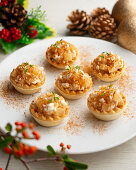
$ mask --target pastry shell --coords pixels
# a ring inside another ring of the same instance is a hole
[[[115,108],[117,109],[112,110],[109,112],[100,112],[99,110],[95,109],[94,108],[91,104],[90,106],[89,98],[88,97],[87,104],[89,109],[94,116],[98,119],[105,121],[109,121],[114,120],[120,117],[121,112],[122,113],[126,106],[126,99],[124,95],[122,93],[122,97],[124,101],[124,104],[121,108],[117,107]]]
[[[55,117],[51,115],[46,117],[41,115],[39,117],[39,114],[34,110],[33,105],[33,101],[30,105],[29,109],[30,113],[32,116],[36,121],[37,122],[42,126],[50,127],[59,125],[64,119],[68,114],[69,112],[69,104],[68,106],[65,110],[65,112],[63,112],[63,114],[59,116],[60,115],[56,115]],[[68,105],[68,102],[67,103]]]
[[[47,59],[50,64],[59,69],[65,69],[67,65],[71,65],[72,66],[76,60],[75,60],[72,62],[70,62],[66,64],[60,64],[53,62],[52,63],[52,59],[51,61],[49,58]]]
[[[69,45],[70,47],[67,48],[72,49],[76,52],[76,54],[72,59],[68,61],[63,58],[63,60],[62,58],[60,63],[59,63],[56,61],[55,60],[53,61],[50,56],[52,56],[52,58],[55,54],[54,52],[52,55],[52,48],[55,48],[53,44],[49,47],[48,48],[46,52],[46,58],[49,63],[55,67],[59,69],[66,69],[64,68],[68,65],[71,65],[72,66],[75,62],[77,60],[78,54],[78,49],[72,44],[70,44],[70,43],[63,40],[58,41],[55,43],[58,43],[59,46],[61,43],[64,43],[64,46],[60,47],[59,48],[60,52],[59,50],[59,56],[67,56],[68,59],[70,57],[66,55],[70,55],[72,53],[68,52],[65,48],[65,45]],[[56,53],[58,56],[57,50],[56,48]],[[74,53],[72,54],[73,56],[74,54]],[[62,62],[65,61],[65,63]]]
[[[37,122],[42,126],[49,127],[56,126],[63,122],[64,118],[68,115],[69,110],[67,110],[66,114],[61,117],[58,116],[57,119],[53,119],[51,116],[49,119],[44,119],[46,118],[42,119],[35,116],[35,114],[36,114],[34,110],[32,109],[31,109],[31,105],[30,108],[30,109],[29,109],[32,116],[36,121]]]
[[[43,84],[44,84],[45,78],[44,80],[40,85],[40,86],[33,85],[29,86],[25,86],[24,84],[24,86],[20,86],[16,83],[15,83],[14,79],[13,81],[10,75],[10,81],[11,83],[17,91],[23,94],[32,94],[36,93],[40,91]]]
[[[104,74],[100,73],[99,71],[99,74],[96,70],[92,68],[91,70],[96,77],[101,80],[105,82],[112,82],[118,80],[116,79],[120,79],[119,78],[125,70],[126,69],[126,65],[124,64],[121,70],[117,71],[116,73]]]
[[[78,99],[84,96],[90,89],[92,85],[92,82],[89,87],[89,88],[86,89],[82,91],[69,91],[68,89],[64,89],[60,84],[58,78],[55,83],[55,86],[57,89],[65,98],[73,100]]]

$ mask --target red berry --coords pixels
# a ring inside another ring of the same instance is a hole
[[[40,138],[40,136],[38,132],[37,131],[33,131],[32,133],[35,137],[36,140],[39,140]]]
[[[71,149],[71,146],[69,145],[67,145],[67,149]]]
[[[18,132],[22,129],[20,126],[17,126],[16,129],[17,133]]]
[[[23,150],[17,150],[16,152],[15,150],[15,155],[18,157],[20,157],[24,155]]]
[[[22,122],[21,125],[24,129],[25,128],[27,127],[26,123]]]
[[[29,147],[28,153],[31,154],[35,153],[37,151],[37,147],[35,146],[31,146],[33,147]]]
[[[29,137],[28,133],[24,130],[22,133],[23,137],[25,138],[29,138]]]
[[[28,30],[28,34],[30,38],[35,38],[36,37],[38,33],[36,29],[36,28],[33,27],[33,25],[30,25],[27,30]]]
[[[19,143],[19,149],[23,149],[24,145],[21,143]]]
[[[34,124],[33,123],[29,123],[29,129],[33,130],[34,128]]]
[[[11,28],[10,29],[11,37],[13,41],[19,40],[21,37],[21,31],[19,30],[15,27]]]
[[[64,147],[64,143],[60,143],[60,147]]]
[[[66,166],[62,169],[64,170],[68,170]]]
[[[16,127],[17,126],[21,125],[21,123],[17,121],[18,122],[15,122]]]
[[[67,148],[63,147],[62,146],[61,151],[65,151],[66,149]]]
[[[23,148],[24,154],[27,155],[28,155],[29,147],[30,146],[24,145]]]
[[[11,149],[9,147],[5,147],[4,150],[7,154],[10,154],[11,153]]]
[[[0,5],[3,6],[7,6],[9,2],[14,3],[17,1],[15,0],[1,0]]]

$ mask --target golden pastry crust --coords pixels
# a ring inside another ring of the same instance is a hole
[[[110,85],[106,86],[102,86],[99,91],[95,91],[95,92],[90,94],[87,101],[88,107],[89,109],[95,117],[101,120],[103,120],[107,121],[117,119],[120,115],[120,114],[124,109],[126,105],[126,99],[124,95],[119,91],[119,89],[113,87],[113,85]]]
[[[49,46],[46,52],[46,57],[49,63],[54,66],[60,69],[64,69],[67,65],[72,65],[76,60],[78,55],[78,51],[76,47],[68,42],[67,42],[63,40],[59,40],[61,41],[57,41],[54,45],[53,43],[50,47]]]
[[[74,69],[74,67],[71,69],[65,71],[60,74],[57,79],[55,83],[55,85],[56,87],[63,96],[69,99],[76,99],[80,98],[88,91],[89,91],[92,85],[92,78],[86,73],[85,73],[82,71],[76,68],[77,66]]]
[[[66,116],[68,115],[69,111],[69,106],[68,102],[65,101],[63,97],[56,94],[52,92],[51,93],[47,93],[44,95],[39,96],[39,97],[32,101],[31,105],[30,103],[30,109],[29,107],[30,112],[33,117],[40,125],[45,126],[55,126],[61,123]]]
[[[117,55],[110,53],[104,52],[95,59],[94,60],[91,65],[91,70],[95,75],[98,78],[103,81],[107,82],[111,82],[116,80],[121,76],[124,71],[126,67],[125,63],[123,59]]]
[[[17,90],[22,93],[25,94],[32,94],[39,91],[40,90],[42,85],[44,84],[45,80],[45,73],[43,67],[37,66],[39,65],[34,65],[27,63],[29,62],[24,62],[26,63],[23,63],[16,68],[14,69],[13,70],[10,75],[10,80],[12,84],[16,89]]]

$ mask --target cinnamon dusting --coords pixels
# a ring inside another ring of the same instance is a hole
[[[9,80],[4,80],[6,81],[2,81],[0,84],[0,97],[3,98],[6,104],[14,108],[19,110],[20,109],[25,108],[27,102],[28,103],[30,98],[31,97],[33,96],[29,96],[23,95],[17,92],[11,84]]]
[[[111,122],[106,122],[99,120],[94,117],[92,117],[91,121],[91,125],[93,133],[95,134],[102,135],[106,132],[108,131],[109,127],[111,124]]]
[[[96,49],[93,48],[89,46],[85,47],[84,46],[80,46],[79,49],[79,57],[78,55],[79,61],[78,62],[79,64],[78,65],[82,66],[82,70],[86,73],[90,74],[91,70],[90,69],[91,63],[93,59],[94,54],[96,50]]]
[[[83,121],[82,121],[80,116],[78,115],[77,115],[71,114],[73,115],[69,115],[69,117],[68,121],[65,126],[64,128],[65,132],[73,135],[80,135],[81,131],[85,126]]]

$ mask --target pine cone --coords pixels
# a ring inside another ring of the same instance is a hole
[[[90,16],[85,13],[87,12],[83,11],[79,11],[78,8],[76,11],[72,11],[70,16],[68,16],[67,20],[71,22],[71,24],[70,24],[66,27],[70,30],[70,34],[73,35],[83,35],[87,33],[88,31],[88,30],[90,23]]]
[[[20,28],[25,24],[27,16],[27,12],[20,4],[16,4],[10,3],[8,5],[1,8],[0,11],[0,21],[5,28],[9,28],[14,27]]]
[[[101,15],[92,20],[90,25],[89,30],[90,35],[91,35],[96,38],[107,40],[109,40],[113,38],[113,36],[114,38],[117,32],[117,26],[114,20],[115,19],[110,16],[112,15],[106,14],[103,15]]]
[[[105,14],[110,15],[109,11],[105,8],[98,8],[94,9],[91,13],[91,17],[90,15],[91,18],[91,21],[100,16],[100,15],[104,15]]]

